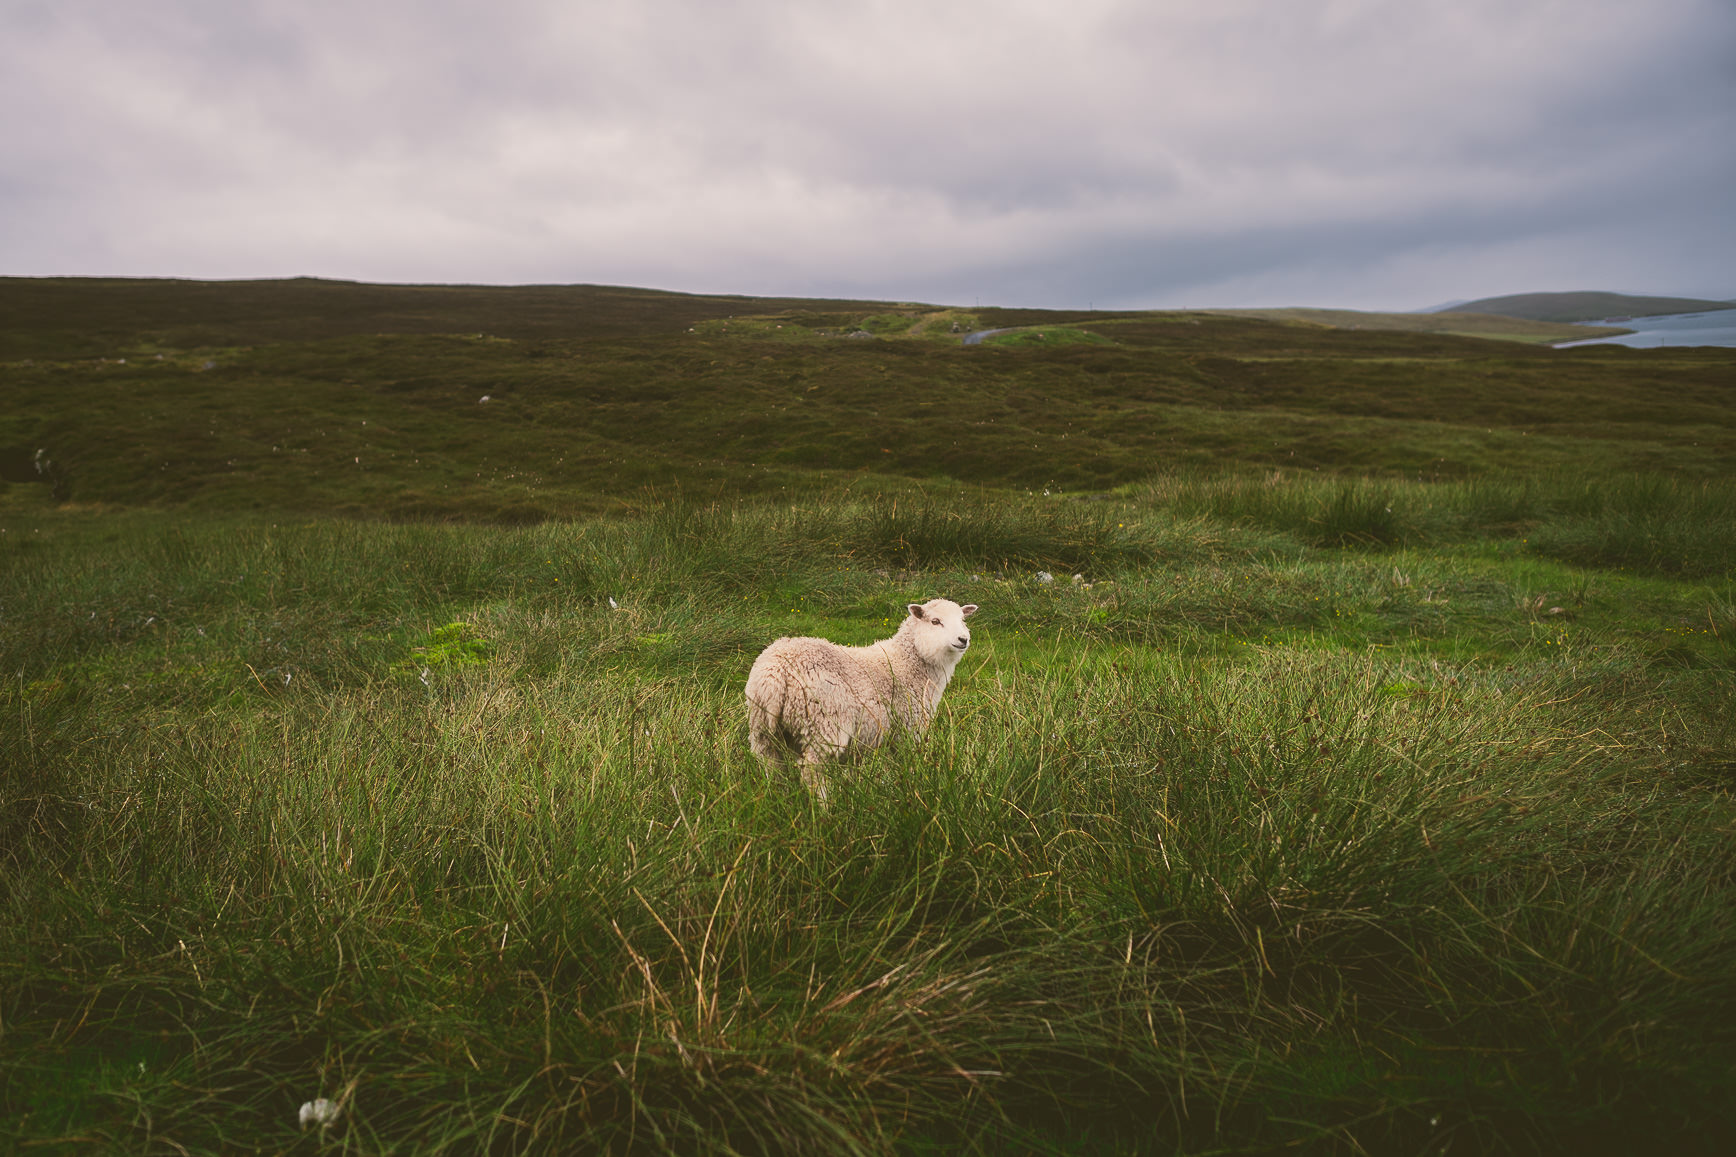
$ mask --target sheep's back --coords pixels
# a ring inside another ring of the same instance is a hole
[[[771,643],[755,661],[749,679],[750,689],[755,683],[773,678],[787,686],[796,685],[816,689],[823,687],[836,688],[863,705],[888,703],[896,689],[890,667],[876,644],[866,647],[847,647],[816,637],[783,637]]]

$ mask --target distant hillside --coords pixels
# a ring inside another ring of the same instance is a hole
[[[1385,313],[1361,311],[1303,308],[1274,308],[1270,309],[1219,309],[1208,312],[1274,321],[1322,325],[1340,329],[1444,334],[1540,344],[1547,344],[1599,336],[1612,336],[1632,332],[1620,327],[1590,327],[1530,319],[1522,316],[1472,312],[1467,310],[1415,313]]]
[[[102,355],[124,345],[152,342],[168,347],[219,347],[380,334],[440,334],[476,332],[517,340],[619,338],[679,332],[696,323],[741,314],[759,314],[794,308],[865,310],[885,303],[686,294],[648,289],[587,285],[495,286],[465,285],[384,285],[310,278],[222,281],[139,278],[0,278],[0,358]]]
[[[1731,308],[1732,302],[1685,298],[1629,295],[1607,292],[1583,291],[1579,292],[1518,294],[1487,298],[1458,304],[1454,309],[1459,312],[1491,314],[1522,319],[1568,323],[1600,320],[1622,317],[1639,317],[1698,312]]]
[[[1728,404],[1736,349],[1557,349],[1461,336],[1466,328],[1505,326],[1517,338],[1551,326],[1512,318],[1284,310],[1271,320],[1202,312],[1037,311],[703,297],[597,287],[391,287],[328,282],[0,281],[0,522],[21,503],[177,507],[217,513],[284,512],[525,522],[635,508],[653,490],[709,501],[841,485],[898,486],[939,479],[975,488],[1076,492],[1107,490],[1167,471],[1221,468],[1443,477],[1524,471],[1588,477],[1657,469],[1692,477],[1736,476],[1736,411]],[[965,332],[1011,328],[1001,342],[963,346]],[[1424,323],[1450,332],[1408,332]]]

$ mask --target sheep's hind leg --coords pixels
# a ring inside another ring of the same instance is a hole
[[[792,753],[788,741],[774,731],[762,730],[750,725],[750,747],[753,753],[772,768],[781,770],[787,766]]]
[[[813,745],[802,753],[801,768],[801,777],[804,784],[814,795],[821,807],[829,806],[830,782],[823,769],[826,761],[824,754]]]
[[[804,737],[801,747],[801,774],[803,782],[815,795],[822,807],[828,806],[831,781],[824,769],[828,763],[834,764],[846,759],[856,736],[857,728],[854,720],[848,717],[828,719]]]

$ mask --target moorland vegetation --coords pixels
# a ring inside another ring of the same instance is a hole
[[[1203,313],[1129,315],[713,298],[557,286],[526,290],[0,282],[0,448],[47,449],[57,475],[0,491],[0,1139],[54,1151],[1067,1152],[1722,1151],[1736,1131],[1736,477],[1736,350],[1581,348]],[[924,742],[888,745],[835,785],[827,809],[749,753],[740,689],[754,655],[776,635],[884,638],[907,603],[939,595],[980,605],[967,652]],[[340,1106],[331,1124],[300,1131],[296,1108],[318,1096]]]

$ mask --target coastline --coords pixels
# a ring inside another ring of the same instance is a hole
[[[1705,346],[1736,347],[1736,305],[1728,309],[1624,319],[1619,323],[1633,332],[1615,336],[1601,336],[1554,344],[1552,348],[1563,349],[1612,344],[1638,348],[1685,347]],[[1604,321],[1586,324],[1611,324]]]

